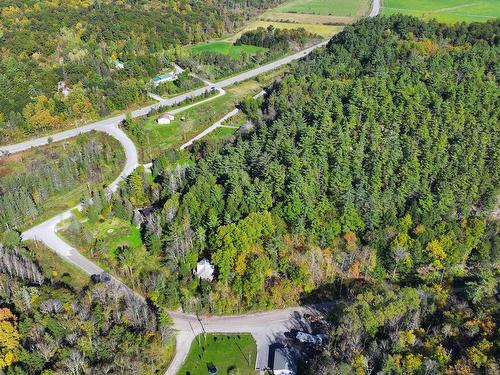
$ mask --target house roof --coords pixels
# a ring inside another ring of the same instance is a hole
[[[197,263],[196,272],[199,278],[212,280],[214,271],[214,267],[207,259],[203,259]]]
[[[163,113],[163,114],[159,116],[159,118],[163,118],[172,119],[174,118],[174,115],[170,113],[166,112],[168,113]]]
[[[175,76],[175,74],[170,72],[171,73],[167,73],[155,76],[153,79],[153,81],[162,81],[160,80],[171,78]]]
[[[291,352],[286,348],[276,348],[274,352],[273,370],[289,370],[293,371],[293,368],[290,360],[291,358]]]

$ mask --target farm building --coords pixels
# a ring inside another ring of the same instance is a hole
[[[169,113],[164,113],[157,119],[157,123],[160,124],[169,124],[173,119],[174,121],[175,117],[173,114]]]
[[[212,281],[213,279],[214,270],[214,266],[206,259],[203,259],[197,263],[196,271],[195,271],[197,276],[201,279]]]

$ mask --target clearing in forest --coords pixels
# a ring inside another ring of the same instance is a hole
[[[231,43],[223,41],[215,41],[204,44],[200,44],[190,47],[190,51],[195,52],[216,52],[228,55],[234,58],[238,58],[244,53],[251,55],[253,55],[259,52],[264,52],[268,49],[262,47],[250,45],[235,45]]]
[[[441,22],[449,23],[462,22],[484,22],[490,19],[500,17],[500,0],[406,0],[384,0],[383,5],[382,13],[386,15],[401,13],[411,15],[425,19],[435,19]]]

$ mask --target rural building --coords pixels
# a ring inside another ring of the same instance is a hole
[[[271,365],[272,373],[274,375],[296,375],[296,368],[294,356],[292,352],[288,348],[284,347],[278,347],[274,349],[273,358]]]
[[[203,259],[197,263],[196,271],[196,275],[201,279],[211,281],[213,280],[214,270],[214,266],[210,264],[210,263],[207,259]]]
[[[155,76],[152,80],[153,84],[155,87],[162,83],[170,81],[173,81],[177,79],[177,74],[173,72],[168,72],[170,73],[167,73]]]
[[[67,85],[65,81],[59,81],[58,84],[58,91],[61,92],[64,97],[66,97],[69,95],[70,91],[70,90]]]
[[[169,113],[164,113],[157,119],[157,123],[160,124],[169,124],[173,119],[174,121],[175,117],[173,114]]]
[[[119,60],[115,60],[114,63],[116,69],[119,70],[124,69],[124,63]]]

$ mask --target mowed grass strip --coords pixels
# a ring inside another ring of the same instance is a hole
[[[211,365],[216,366],[218,374],[225,374],[253,375],[257,373],[255,370],[256,346],[254,339],[250,334],[231,334],[227,335],[217,334],[198,335],[193,342],[189,353],[178,375],[204,375],[208,374],[208,367]]]
[[[250,45],[242,45],[236,46],[231,43],[223,41],[217,41],[215,42],[211,42],[204,44],[200,44],[190,47],[190,51],[195,53],[198,52],[215,52],[231,56],[233,58],[238,58],[244,53],[252,55],[257,53],[266,51],[267,49],[262,47]]]
[[[400,13],[411,15],[425,19],[435,19],[441,22],[448,23],[463,22],[484,22],[490,19],[500,17],[500,0],[479,0],[475,1],[461,0],[384,0],[382,13],[388,15]]]
[[[274,12],[289,13],[302,13],[306,14],[329,15],[335,16],[356,17],[362,16],[366,14],[370,7],[370,0],[291,0],[273,9]]]

